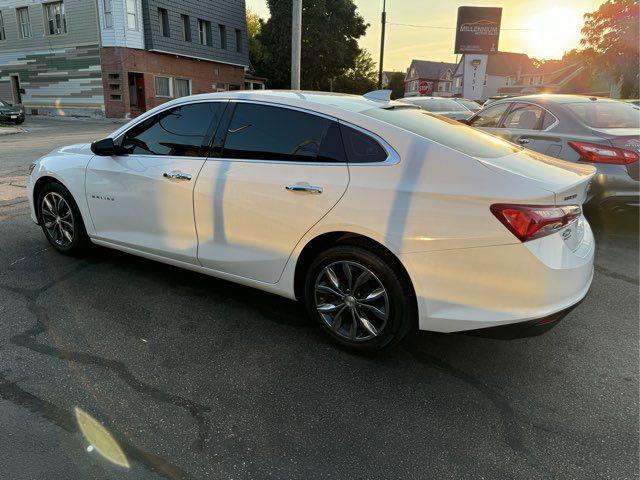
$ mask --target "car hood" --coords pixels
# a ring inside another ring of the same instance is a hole
[[[12,107],[0,107],[0,114],[20,114],[21,112],[20,108]]]
[[[479,158],[478,160],[490,168],[499,172],[527,178],[541,188],[554,193],[556,204],[581,204],[586,201],[588,188],[591,179],[596,173],[595,167],[588,165],[582,165],[554,158],[527,149],[523,149],[515,153],[502,157],[489,159]]]

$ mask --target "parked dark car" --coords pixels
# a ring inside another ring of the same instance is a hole
[[[0,99],[0,123],[9,123],[22,124],[25,119],[25,114],[23,108],[18,106],[14,106],[7,102]]]
[[[598,170],[590,189],[588,203],[593,206],[610,206],[617,209],[628,206],[638,206],[640,202],[639,184],[640,124],[640,108],[632,104],[604,98],[567,95],[547,95],[541,94],[498,100],[485,107],[465,123],[501,137],[532,150],[560,159],[594,165]]]
[[[397,100],[419,106],[421,109],[447,117],[456,120],[468,119],[473,113],[471,110],[456,101],[452,98],[442,97],[408,97]]]

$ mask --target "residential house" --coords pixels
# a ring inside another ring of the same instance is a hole
[[[412,60],[405,77],[405,97],[424,95],[433,96],[441,96],[448,97],[452,96],[452,77],[456,64],[452,63],[418,60]],[[420,93],[422,84],[424,93]]]
[[[509,52],[498,52],[485,56],[478,56],[468,57],[463,55],[453,71],[453,95],[459,97],[466,97],[476,100],[485,100],[490,97],[497,95],[500,89],[515,84],[522,73],[532,68],[532,61],[526,54]],[[479,65],[480,68],[476,68],[478,62],[482,62],[481,58],[486,58],[486,65]],[[477,74],[482,77],[475,78]]]
[[[133,116],[173,98],[185,95],[244,87],[244,73],[249,64],[244,0],[202,0],[195,2],[184,0],[58,0],[0,0],[0,98],[22,104],[28,113],[120,117]]]

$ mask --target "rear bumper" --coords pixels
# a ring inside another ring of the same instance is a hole
[[[640,182],[631,178],[625,171],[620,174],[599,174],[594,177],[591,184],[589,193],[588,206],[593,207],[595,206],[605,208],[624,206],[633,206],[638,207],[640,204]]]
[[[535,324],[548,317],[556,315],[581,301],[587,293],[592,282],[595,244],[591,229],[587,221],[582,216],[579,221],[584,233],[579,243],[571,249],[559,233],[524,243],[420,253],[405,254],[400,257],[413,282],[418,304],[420,329],[441,332],[457,332],[489,328],[525,322]]]
[[[581,301],[556,313],[542,318],[513,324],[460,332],[458,333],[479,337],[506,340],[510,340],[538,336],[552,329],[574,309]]]

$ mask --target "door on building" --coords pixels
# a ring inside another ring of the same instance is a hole
[[[19,77],[18,73],[10,76],[11,81],[11,85],[13,100],[14,105],[22,104],[21,90]]]
[[[131,109],[135,110],[139,113],[146,111],[144,79],[144,75],[142,73],[130,72],[128,74],[129,96]]]

